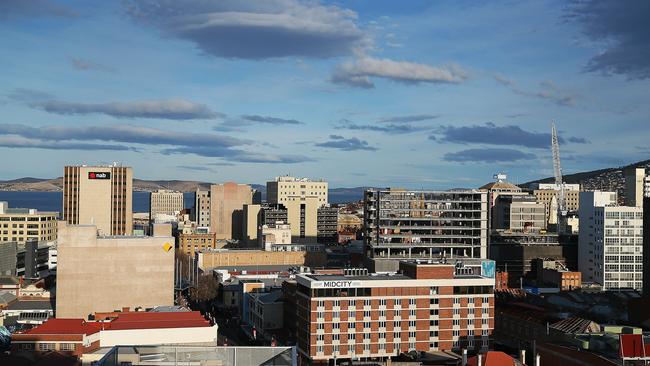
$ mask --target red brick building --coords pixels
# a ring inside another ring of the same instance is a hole
[[[494,262],[489,260],[463,259],[441,263],[434,261],[400,263],[400,274],[302,274],[297,276],[298,351],[308,363],[324,363],[331,359],[384,359],[411,351],[460,350],[464,348],[479,351],[489,350],[494,323]]]

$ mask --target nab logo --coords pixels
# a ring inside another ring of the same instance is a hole
[[[94,180],[96,179],[100,179],[105,180],[110,179],[110,173],[106,172],[89,172],[88,175],[88,179]]]

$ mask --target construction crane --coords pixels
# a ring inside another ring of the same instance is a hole
[[[560,161],[559,144],[556,127],[554,121],[551,122],[552,132],[551,136],[552,142],[552,146],[553,164],[555,179],[555,183],[558,190],[557,204],[558,208],[558,230],[559,232],[560,220],[561,217],[566,217],[567,211],[566,205],[565,186],[563,181]]]

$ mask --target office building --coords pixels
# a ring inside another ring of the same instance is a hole
[[[64,170],[63,183],[63,219],[70,225],[95,225],[100,235],[131,235],[133,226],[132,205],[132,185],[133,173],[131,168],[116,165],[108,166],[82,166],[66,166]]]
[[[493,208],[493,230],[509,230],[512,232],[539,232],[546,229],[546,214],[545,205],[541,203],[537,203],[535,197],[528,195],[521,195],[517,196],[507,195],[500,195],[497,199],[495,206]]]
[[[642,274],[643,282],[643,289],[644,297],[650,298],[650,191],[646,191],[644,195],[643,202],[643,254],[643,276]]]
[[[170,190],[158,190],[150,193],[150,219],[154,220],[157,214],[172,215],[176,215],[184,210],[184,203],[183,194],[184,193]]]
[[[35,240],[31,240],[24,243],[8,242],[4,243],[0,243],[0,275],[15,276],[23,276],[27,278],[38,278],[43,274],[47,274],[49,269],[49,258],[50,250],[52,246],[51,242],[38,242]]]
[[[195,194],[195,201],[194,214],[196,223],[198,227],[210,227],[210,191],[203,191],[198,188]]]
[[[367,266],[375,272],[397,271],[399,259],[433,259],[441,257],[462,257],[487,258],[487,239],[488,211],[487,192],[479,190],[425,191],[411,191],[400,189],[371,189],[365,191],[364,205],[365,248],[368,261]]]
[[[9,208],[8,202],[1,201],[0,204],[0,242],[14,242],[22,244],[28,241],[33,240],[44,242],[51,242],[56,240],[57,236],[57,219],[58,213],[54,212],[40,212],[35,209],[13,208]]]
[[[281,176],[272,181],[267,182],[267,202],[272,205],[282,204],[287,211],[287,223],[291,225],[292,235],[295,241],[316,241],[318,230],[317,218],[318,208],[328,204],[328,183],[322,180],[313,180],[306,178],[297,178],[289,176]]]
[[[345,274],[298,274],[295,278],[297,283],[296,302],[298,318],[297,335],[299,352],[306,361],[315,363],[333,359],[343,360],[386,359],[406,352],[457,351],[466,348],[476,351],[489,349],[494,322],[494,261],[469,258],[451,261],[409,261],[400,263],[401,274],[369,274],[347,269]]]
[[[338,209],[334,207],[323,206],[317,209],[317,242],[325,244],[336,244],[337,242]]]
[[[194,255],[194,253],[204,250],[213,249],[219,249],[219,244],[216,238],[216,233],[201,233],[195,232],[193,233],[180,233],[178,236],[178,248],[183,252],[189,255]]]
[[[603,290],[628,289],[642,290],[643,260],[643,211],[641,207],[618,206],[616,192],[581,192],[580,197],[581,203],[579,213],[580,221],[579,250],[579,269],[582,274],[582,281],[596,283],[602,285]]]
[[[259,204],[247,204],[243,206],[242,230],[243,234],[243,241],[249,245],[258,244],[258,232],[260,224],[262,213],[262,206]]]
[[[56,309],[58,318],[86,318],[92,313],[111,311],[125,307],[134,308],[138,307],[145,308],[174,304],[174,238],[170,236],[155,236],[160,231],[168,232],[171,230],[157,230],[158,225],[154,225],[154,236],[150,237],[117,236],[97,237],[96,232],[97,228],[92,225],[83,225],[71,226],[63,223],[59,228]]]
[[[491,208],[496,204],[497,198],[501,195],[507,195],[511,196],[516,195],[527,195],[521,188],[507,181],[507,175],[502,173],[494,174],[495,181],[491,182],[480,187],[479,189],[483,190],[488,192],[487,199],[489,204],[489,208]]]
[[[546,211],[547,223],[553,224],[557,224],[558,195],[560,191],[560,187],[556,184],[535,183],[530,186],[532,193],[535,197],[538,203],[545,205]],[[570,212],[577,212],[579,209],[580,200],[579,202],[580,184],[564,184],[566,209]]]
[[[264,204],[261,208],[261,215],[259,225],[266,225],[272,227],[276,225],[276,223],[288,223],[288,211],[283,205],[279,204]]]
[[[253,192],[251,186],[238,183],[228,182],[223,184],[211,185],[210,192],[210,232],[215,233],[217,240],[226,240],[237,239],[241,240],[243,237],[243,230],[242,226],[244,205],[252,204],[252,198]]]
[[[643,200],[646,174],[645,173],[645,168],[630,167],[624,170],[625,182],[625,206],[636,207],[643,207]]]

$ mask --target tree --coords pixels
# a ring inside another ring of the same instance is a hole
[[[217,297],[218,292],[218,288],[217,283],[213,276],[208,274],[209,275],[203,275],[198,278],[198,282],[196,286],[190,289],[190,297],[192,301],[197,302],[202,302],[212,300]]]

